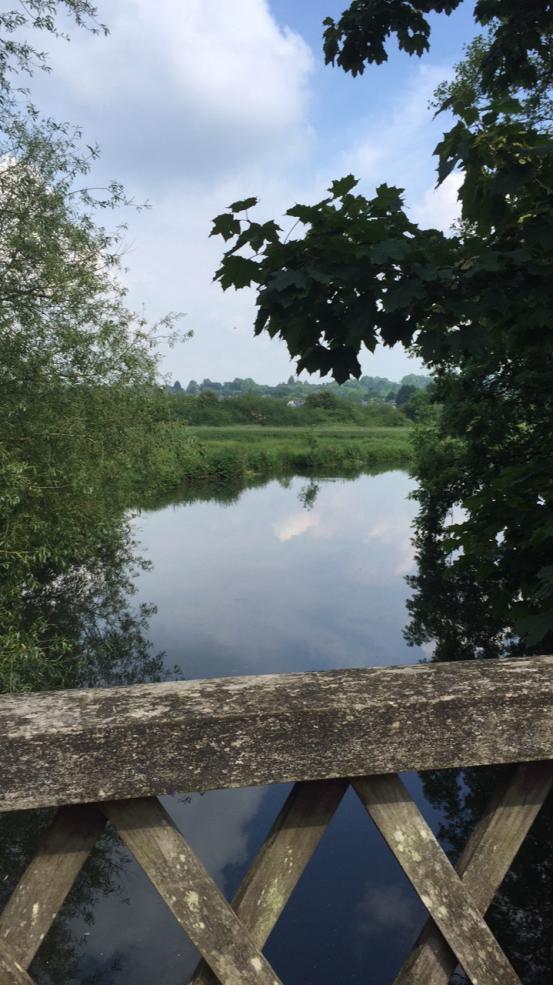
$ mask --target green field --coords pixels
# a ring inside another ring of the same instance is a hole
[[[368,468],[407,467],[411,460],[411,429],[407,427],[360,427],[348,425],[318,426],[313,428],[263,427],[244,425],[213,427],[207,426],[189,427],[184,430],[179,457],[179,470],[182,479],[221,478],[235,478],[281,471],[353,471]]]
[[[326,441],[340,441],[349,440],[353,441],[368,440],[380,441],[399,438],[398,444],[404,444],[411,432],[411,427],[364,426],[341,424],[307,426],[305,427],[239,425],[217,426],[190,426],[189,433],[204,441],[239,442],[274,443],[287,445],[291,442],[296,443],[304,443],[314,438]]]

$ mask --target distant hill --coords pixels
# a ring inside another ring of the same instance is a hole
[[[250,378],[237,378],[232,381],[218,382],[206,378],[200,383],[192,379],[185,387],[177,380],[169,389],[176,393],[184,392],[195,397],[204,392],[210,391],[222,398],[230,398],[252,392],[257,395],[290,400],[295,399],[304,399],[310,394],[322,391],[331,393],[360,403],[394,401],[401,387],[424,389],[432,382],[431,376],[412,374],[407,374],[398,383],[382,377],[363,376],[358,380],[351,380],[341,385],[334,382],[326,383],[311,383],[300,381],[292,376],[287,381],[275,385],[259,384]]]

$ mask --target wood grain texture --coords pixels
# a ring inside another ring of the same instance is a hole
[[[33,981],[27,973],[17,961],[4,949],[0,947],[0,981],[1,985],[34,985]]]
[[[470,980],[476,985],[521,985],[520,980],[431,831],[398,776],[372,776],[353,781],[353,785],[362,803],[380,831]]]
[[[457,871],[481,914],[486,912],[553,785],[553,764],[549,763],[521,764],[514,769],[512,777],[492,796],[484,814],[476,826],[459,861]],[[411,954],[395,980],[394,985],[447,985],[457,965],[457,959],[433,921],[429,920],[418,939]]]
[[[553,758],[553,656],[520,660],[476,661],[187,682],[175,682],[104,689],[4,696],[0,698],[0,810],[7,810],[282,782]]]
[[[248,929],[255,944],[261,949],[264,945],[307,865],[349,785],[346,780],[333,780],[298,783],[294,786],[265,841],[238,889],[232,903],[233,908],[244,925]],[[218,979],[203,961],[191,979],[191,985],[216,985]]]
[[[105,827],[105,819],[100,811],[93,806],[74,806],[60,809],[38,850],[12,894],[0,916],[0,951],[4,945],[23,968],[28,968],[80,871]]]
[[[213,970],[222,985],[281,985],[280,981],[252,940],[249,934],[158,800],[146,799],[104,804],[102,809],[190,938]]]

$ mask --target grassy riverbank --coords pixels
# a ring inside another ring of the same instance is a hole
[[[159,448],[157,474],[160,484],[166,488],[178,482],[205,480],[231,480],[284,471],[353,471],[365,468],[407,468],[412,460],[411,429],[407,427],[365,427],[339,425],[298,428],[245,426],[191,427],[180,430],[180,436],[172,429],[171,440]]]

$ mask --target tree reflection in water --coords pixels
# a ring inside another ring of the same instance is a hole
[[[154,605],[133,605],[135,577],[149,566],[139,557],[129,517],[112,509],[102,510],[99,505],[95,523],[88,523],[86,556],[77,558],[73,567],[60,573],[50,569],[33,571],[33,591],[20,586],[18,619],[22,636],[41,641],[40,657],[18,665],[17,687],[33,690],[85,687],[102,687],[165,680],[163,653],[155,653],[148,638],[149,619],[155,612]],[[40,985],[109,985],[124,969],[125,956],[116,955],[88,974],[83,959],[83,935],[94,925],[96,908],[100,897],[125,898],[123,873],[131,859],[115,834],[108,827],[81,873],[31,966],[32,978]],[[52,810],[0,814],[0,855],[3,864],[0,885],[0,906],[1,910],[30,861],[54,814]],[[247,487],[266,485],[271,479],[260,477],[247,483],[204,483],[183,489],[178,502],[209,501],[231,506]],[[175,496],[144,502],[143,507],[158,509],[175,501]],[[7,585],[3,600],[6,604],[14,591],[14,584]]]
[[[518,973],[524,985],[550,985],[553,966],[553,798],[549,796],[503,883],[488,913],[488,920],[493,931]],[[493,767],[464,770],[438,771],[422,774],[423,787],[426,798],[443,816],[437,835],[453,861],[457,860],[477,821],[483,814],[492,790],[505,776],[510,767]],[[468,981],[459,969],[452,980],[457,985]]]
[[[419,525],[415,539],[418,567],[417,574],[407,580],[415,592],[408,605],[412,619],[406,631],[406,639],[413,644],[432,646],[432,660],[445,661],[478,657],[489,659],[521,655],[522,647],[497,618],[492,591],[488,594],[472,570],[471,558],[466,556],[463,570],[453,570],[447,561],[447,548],[439,534],[440,524],[434,529],[426,514],[424,524]],[[525,985],[551,985],[553,970],[553,797],[549,796],[488,912],[489,923]],[[430,772],[422,775],[425,797],[442,816],[439,836],[453,860],[458,857],[477,821],[483,814],[492,790],[508,768],[495,767],[454,771]],[[459,969],[452,981],[456,984],[468,981]]]
[[[305,510],[310,510],[314,507],[320,488],[318,483],[312,478],[311,478],[300,491],[298,495],[298,499]]]
[[[56,653],[56,658],[40,663],[40,678],[33,677],[35,664],[29,664],[25,685],[31,690],[76,687],[99,687],[158,681],[168,677],[163,668],[163,654],[154,652],[148,638],[148,621],[156,608],[146,605],[133,605],[133,577],[146,565],[138,556],[128,520],[121,517],[116,526],[112,516],[108,528],[99,535],[97,552],[62,575],[50,571],[37,578],[33,592],[22,593],[20,627],[45,627],[44,654]],[[40,985],[108,985],[117,969],[119,958],[108,961],[100,973],[82,976],[80,961],[81,933],[74,928],[92,925],[98,897],[113,894],[123,896],[120,877],[129,857],[109,828],[92,854],[43,944],[31,968],[32,977]],[[0,910],[5,903],[33,855],[54,814],[51,810],[0,814],[0,856],[2,860],[2,878],[0,882]],[[48,644],[62,640],[64,656],[58,657],[60,647]]]
[[[76,882],[61,912],[46,937],[29,972],[38,985],[107,985],[117,969],[118,959],[106,963],[100,974],[82,977],[81,954],[82,935],[75,932],[75,925],[93,926],[95,908],[99,897],[115,894],[122,899],[124,895],[120,881],[121,872],[128,862],[128,855],[113,833],[108,829],[100,840]],[[4,906],[19,878],[31,859],[54,814],[53,810],[18,812],[0,815],[0,851],[2,859],[2,881],[0,885],[0,909]]]
[[[148,620],[154,608],[133,605],[132,590],[134,576],[141,567],[129,525],[122,520],[114,536],[99,539],[98,552],[61,577],[50,573],[26,599],[24,617],[31,624],[43,619],[51,634],[68,641],[67,658],[63,675],[52,665],[50,678],[40,682],[43,687],[105,686],[163,679],[162,655],[154,653],[148,640]],[[490,910],[489,917],[493,929],[526,985],[550,985],[553,965],[553,804],[550,799],[540,814]],[[477,654],[492,658],[517,649],[496,624],[485,597],[465,571],[463,584],[453,582],[431,537],[418,548],[418,574],[410,581],[415,592],[411,606],[412,621],[407,634],[411,642],[433,642],[435,660]],[[102,897],[125,898],[125,871],[130,859],[118,840],[108,829],[88,862],[32,965],[31,972],[38,985],[103,985],[125,979],[125,955],[115,955],[94,970],[83,958],[83,936],[94,923],[96,907]],[[441,817],[439,836],[453,860],[457,858],[484,809],[492,789],[506,771],[501,767],[460,771],[430,772],[422,776],[425,796]],[[1,907],[32,856],[41,835],[53,815],[48,811],[0,815],[0,850],[4,864],[0,892]],[[216,485],[186,491],[182,501],[208,500],[231,505],[246,487]],[[318,490],[315,482],[307,481],[299,496],[305,509],[313,508]],[[463,974],[457,971],[455,982],[464,982]]]

